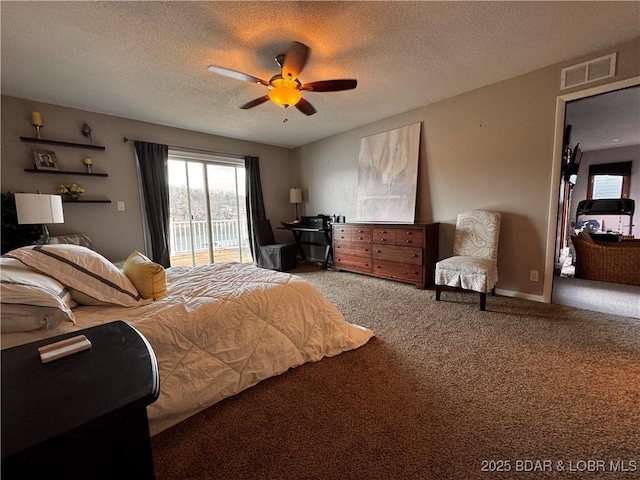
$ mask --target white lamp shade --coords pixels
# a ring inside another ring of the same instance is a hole
[[[60,195],[35,194],[15,193],[15,199],[18,224],[43,224],[64,223],[64,219],[62,203],[62,199]]]
[[[300,188],[291,188],[290,191],[290,203],[296,203],[294,204],[302,203],[302,192]]]

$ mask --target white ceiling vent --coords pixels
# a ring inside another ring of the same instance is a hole
[[[561,89],[566,89],[595,81],[615,76],[616,58],[616,52],[608,55],[562,69],[561,74]]]

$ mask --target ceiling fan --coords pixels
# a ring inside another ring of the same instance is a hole
[[[223,67],[211,65],[207,68],[209,72],[235,79],[259,84],[265,86],[269,89],[269,93],[242,105],[240,109],[248,109],[259,105],[269,100],[273,101],[276,105],[286,108],[294,106],[304,114],[309,115],[316,113],[316,109],[300,95],[302,91],[317,92],[333,92],[354,89],[357,85],[357,79],[344,79],[326,80],[302,84],[298,77],[306,64],[310,53],[310,48],[299,42],[293,42],[286,52],[276,56],[275,61],[281,69],[281,73],[275,74],[268,82],[254,76]]]

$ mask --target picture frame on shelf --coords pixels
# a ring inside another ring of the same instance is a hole
[[[59,171],[60,170],[55,153],[54,151],[44,149],[32,148],[32,152],[34,161],[34,165],[37,170]]]

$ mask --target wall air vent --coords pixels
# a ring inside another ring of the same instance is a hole
[[[561,74],[561,90],[574,87],[599,80],[615,76],[616,60],[617,53],[613,53],[608,55],[562,69]]]

